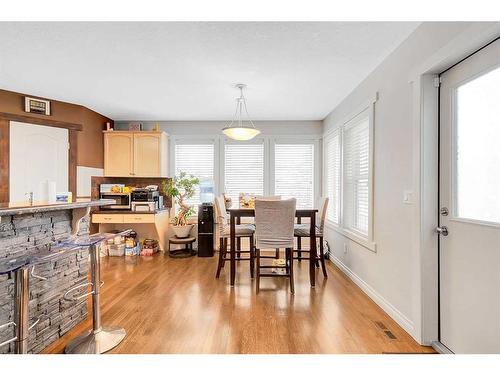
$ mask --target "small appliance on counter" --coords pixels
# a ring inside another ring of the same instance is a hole
[[[131,210],[131,194],[128,192],[124,192],[125,185],[121,184],[100,184],[100,199],[110,199],[115,201],[114,204],[103,207],[101,210]]]
[[[131,197],[131,207],[132,211],[143,212],[152,212],[163,209],[163,195],[162,197],[154,184],[145,188],[136,188],[132,190]]]

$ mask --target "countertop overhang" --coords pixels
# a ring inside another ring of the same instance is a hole
[[[20,202],[14,202],[0,203],[0,216],[7,216],[27,214],[61,210],[68,210],[80,208],[104,206],[114,204],[114,200],[106,199],[93,200],[89,199],[78,199],[74,202],[59,202],[51,203],[44,201],[36,201],[30,205],[28,201]]]

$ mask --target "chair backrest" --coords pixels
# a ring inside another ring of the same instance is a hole
[[[323,231],[326,218],[327,210],[329,202],[329,198],[327,197],[321,197],[319,201],[319,210],[318,215],[319,213],[319,223],[317,223],[321,231]]]
[[[255,200],[262,200],[277,201],[281,200],[281,196],[277,195],[279,196],[256,196]]]
[[[228,216],[225,205],[225,200],[223,195],[221,196],[217,196],[215,199],[215,210],[216,220],[219,236],[224,232],[225,228],[229,226],[228,217]]]
[[[256,248],[261,249],[293,248],[294,242],[294,226],[296,203],[296,198],[286,200],[257,200],[255,203],[255,224],[256,228],[255,232]]]

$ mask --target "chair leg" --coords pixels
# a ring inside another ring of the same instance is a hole
[[[228,238],[224,238],[223,241],[223,259],[222,268],[224,268],[226,260],[227,254],[228,242]]]
[[[221,269],[222,269],[224,262],[224,258],[223,258],[225,250],[224,247],[224,241],[222,237],[220,239],[219,250],[219,254],[218,265],[216,274],[216,278],[219,278]]]
[[[319,268],[318,252],[318,248],[317,245],[315,249],[313,254],[313,249],[311,248],[311,254],[310,259],[314,259],[314,263],[316,266],[316,268]],[[316,246],[318,243],[318,241],[316,241]],[[308,246],[310,247],[312,246]]]
[[[289,256],[288,252],[285,248],[285,266],[286,266],[285,270],[286,274],[288,274],[290,273],[290,269]],[[293,256],[293,250],[292,252],[292,258]]]
[[[281,249],[277,248],[275,250],[275,258],[278,259],[279,259],[280,250]]]
[[[321,237],[319,237],[320,245],[320,260],[323,273],[324,277],[327,278],[328,278],[325,261],[324,250],[323,238]]]
[[[250,253],[250,272],[251,278],[254,278],[254,266],[255,268],[254,260],[253,243],[254,239],[252,234],[249,238],[249,243],[250,241],[249,247]]]
[[[289,272],[290,288],[291,294],[294,294],[294,285],[293,266],[293,248],[290,248],[286,249],[287,253],[288,253],[289,265]]]
[[[301,249],[301,237],[297,237],[297,245],[298,257],[298,261],[301,262],[301,258],[302,254]]]
[[[238,237],[237,240],[237,258],[241,258],[241,237]]]
[[[259,293],[260,287],[260,249],[255,249],[256,255],[256,263],[257,261],[256,268],[256,293]]]

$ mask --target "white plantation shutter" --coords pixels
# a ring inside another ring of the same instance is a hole
[[[275,146],[275,168],[274,173],[275,177],[274,194],[279,195],[284,199],[293,198],[297,198],[297,208],[313,208],[314,194],[314,144],[280,144],[278,142]]]
[[[238,207],[239,203],[239,193],[245,193],[260,195],[264,195],[264,147],[263,143],[252,143],[244,144],[240,143],[236,144],[230,143],[225,144],[224,172],[225,192],[233,201],[233,207]]]
[[[325,161],[324,176],[326,188],[326,194],[329,200],[327,215],[327,219],[335,224],[340,224],[340,204],[341,182],[341,133],[339,128],[334,133],[325,139]]]
[[[344,228],[355,232],[365,237],[368,237],[369,219],[369,143],[370,126],[368,113],[366,111],[345,125],[343,136],[343,224]]]
[[[214,144],[194,144],[194,142],[187,144],[175,144],[175,174],[176,176],[182,171],[202,179],[206,178],[214,180]],[[192,198],[187,200],[187,203],[194,206],[196,211],[198,206],[200,203],[200,193],[199,188],[197,186],[195,194]]]

